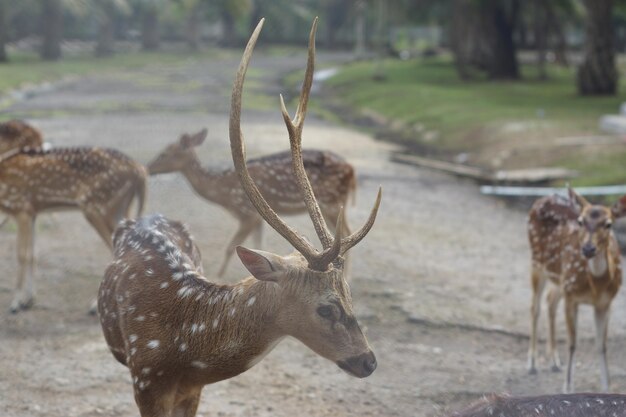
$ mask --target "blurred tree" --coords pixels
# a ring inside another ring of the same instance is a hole
[[[8,20],[6,14],[6,0],[0,0],[0,62],[8,62],[8,57],[6,53],[7,32],[7,28]]]
[[[41,19],[41,27],[42,43],[40,53],[41,58],[45,60],[58,60],[61,56],[61,45],[63,26],[63,10],[61,0],[42,0]]]
[[[577,78],[578,91],[582,95],[613,95],[617,92],[618,75],[615,60],[615,37],[612,19],[613,7],[613,0],[583,0],[587,14],[585,22],[586,37],[584,47],[584,60],[578,69]]]
[[[320,7],[323,12],[322,24],[325,29],[324,38],[324,43],[327,48],[332,48],[336,47],[336,36],[338,31],[345,23],[350,15],[351,7],[351,2],[348,0],[320,0]]]
[[[117,18],[121,15],[128,15],[130,12],[130,3],[126,0],[91,0],[93,10],[98,22],[98,29],[97,40],[94,52],[96,56],[107,56],[114,53],[115,43],[115,23]]]
[[[208,0],[216,5],[218,14],[222,25],[222,37],[220,44],[223,46],[229,47],[237,45],[238,41],[235,25],[237,20],[248,15],[251,10],[252,6],[251,0]]]

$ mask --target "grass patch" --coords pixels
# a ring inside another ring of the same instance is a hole
[[[604,114],[617,112],[626,89],[623,82],[616,97],[581,97],[576,94],[575,68],[549,67],[549,81],[541,81],[536,78],[536,67],[522,66],[523,81],[491,81],[480,79],[465,82],[460,80],[449,56],[430,59],[418,59],[407,61],[385,60],[383,64],[385,79],[381,81],[373,80],[376,62],[361,62],[348,65],[327,82],[327,91],[332,91],[332,97],[353,108],[378,114],[415,131],[436,131],[439,138],[426,144],[437,150],[450,153],[465,152],[476,154],[490,155],[488,148],[523,145],[524,135],[540,134],[546,145],[550,146],[551,139],[557,136],[598,134],[597,128],[599,117]],[[547,162],[547,166],[567,166],[581,171],[583,175],[574,182],[588,185],[626,180],[626,176],[620,172],[626,161],[626,153],[611,153],[609,159],[595,160],[586,158],[583,152],[572,151],[572,153]],[[538,120],[544,128],[521,132],[517,128],[513,134],[507,131],[506,126],[535,126]],[[425,145],[423,135],[416,133],[410,140]],[[483,159],[478,164],[490,165]],[[533,161],[529,160],[527,166],[533,166]],[[519,160],[513,165],[520,166]]]
[[[214,56],[219,52],[212,50],[200,53],[150,52],[122,53],[106,58],[96,58],[90,55],[66,57],[58,61],[50,62],[41,60],[34,54],[14,54],[10,56],[11,61],[0,65],[0,94],[27,84],[35,84],[47,81],[52,81],[70,75],[83,75],[91,73],[115,70],[140,68],[152,65],[170,65],[182,62],[189,59],[204,59]]]

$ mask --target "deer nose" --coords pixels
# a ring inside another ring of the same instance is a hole
[[[375,356],[373,352],[369,352],[369,354],[363,361],[363,367],[367,375],[371,375],[377,367],[377,361]]]
[[[371,350],[363,354],[349,358],[345,360],[337,362],[337,365],[346,372],[355,377],[364,378],[372,374],[378,365],[374,354]]]
[[[587,258],[591,258],[595,256],[596,252],[596,247],[591,243],[585,243],[582,248],[582,254]]]

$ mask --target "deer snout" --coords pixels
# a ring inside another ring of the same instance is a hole
[[[365,378],[372,374],[377,367],[377,361],[375,355],[371,350],[363,354],[349,358],[345,360],[336,362],[338,366],[349,374],[359,378]]]
[[[586,242],[582,247],[582,254],[587,258],[592,258],[596,255],[597,250],[596,246],[592,243],[590,242]]]

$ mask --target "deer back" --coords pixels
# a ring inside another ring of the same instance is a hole
[[[145,168],[120,152],[109,149],[84,147],[86,148],[57,148],[49,151],[33,150],[23,151],[0,164],[0,208],[7,212],[12,213],[22,210],[37,212],[49,209],[83,206],[90,204],[105,206],[114,203],[114,198],[123,188],[143,184],[147,176]]]

